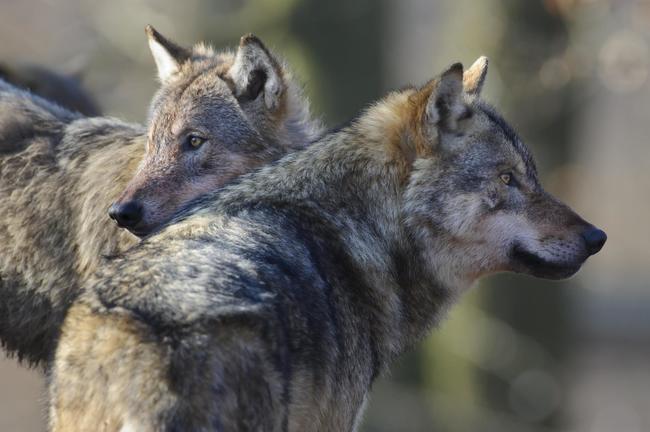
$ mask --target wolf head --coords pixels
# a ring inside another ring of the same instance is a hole
[[[309,104],[288,70],[254,35],[242,36],[237,53],[215,53],[212,49],[200,44],[190,49],[183,48],[170,41],[148,25],[146,30],[162,86],[155,96],[150,109],[148,135],[145,155],[136,173],[119,199],[111,207],[108,214],[121,226],[140,236],[147,235],[164,223],[185,203],[208,191],[214,190],[233,178],[281,157],[288,152],[305,146],[320,134],[320,125],[310,118]]]
[[[584,220],[567,206],[546,192],[541,185],[532,155],[520,138],[496,110],[480,99],[480,94],[487,72],[487,58],[481,58],[464,74],[462,65],[454,64],[438,78],[408,94],[408,150],[401,149],[411,167],[404,199],[404,214],[407,225],[436,267],[436,272],[448,281],[471,281],[485,274],[502,271],[514,271],[547,278],[563,278],[574,274],[589,256],[598,252],[606,241],[605,233]]]

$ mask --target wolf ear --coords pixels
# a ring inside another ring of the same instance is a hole
[[[191,55],[190,51],[183,48],[165,38],[150,25],[146,25],[145,29],[148,39],[149,46],[156,64],[159,78],[162,83],[168,82],[180,69],[180,67]]]
[[[458,121],[466,116],[468,111],[463,99],[463,67],[461,63],[456,63],[443,72],[438,79],[434,81],[432,90],[427,102],[426,113],[428,123],[435,125],[444,130],[456,130]]]
[[[480,96],[487,73],[488,69],[488,58],[484,56],[481,56],[473,63],[471,67],[464,72],[463,79],[463,86],[466,93],[473,96]]]
[[[239,47],[233,64],[229,71],[229,75],[233,82],[235,97],[241,102],[256,100],[263,92],[265,106],[270,110],[276,109],[280,104],[281,99],[285,86],[278,61],[273,57],[265,46],[256,36],[249,34],[241,38]]]

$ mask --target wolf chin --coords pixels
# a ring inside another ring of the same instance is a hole
[[[316,143],[193,203],[162,230],[103,267],[71,309],[64,324],[50,381],[50,422],[53,431],[101,430],[292,431],[352,431],[357,427],[366,398],[375,379],[387,370],[393,359],[424,337],[453,303],[480,276],[511,270],[547,278],[568,277],[604,245],[607,236],[543,190],[530,152],[505,120],[479,97],[487,70],[487,60],[481,57],[467,72],[457,63],[422,87],[392,92],[343,129],[323,136]],[[179,141],[156,139],[172,132],[167,124],[149,145],[146,160],[179,148]],[[155,131],[164,121],[154,111],[149,129]],[[210,130],[201,138],[214,142]]]

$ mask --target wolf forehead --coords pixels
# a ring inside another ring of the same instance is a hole
[[[150,138],[156,140],[168,134],[179,135],[188,129],[210,130],[218,136],[222,145],[241,145],[241,139],[255,141],[259,137],[243,112],[234,95],[231,81],[223,72],[231,64],[230,57],[219,56],[210,63],[202,62],[193,68],[185,67],[176,80],[163,86],[153,99],[149,115]]]
[[[232,67],[236,56],[232,51],[217,52],[211,47],[201,43],[191,48],[191,56],[182,62],[174,79],[167,80],[154,97],[149,109],[149,119],[164,106],[164,101],[173,98],[179,101],[185,96],[194,97],[221,95],[233,95],[233,83],[227,75],[228,70]]]
[[[200,102],[208,102],[210,106],[215,103],[237,105],[231,88],[224,77],[214,68],[205,68],[185,77],[180,77],[175,82],[164,85],[155,95],[150,106],[149,117],[149,123],[157,116],[164,114],[169,115],[173,113],[188,112],[193,108],[202,106]],[[170,105],[169,101],[176,102]]]
[[[482,100],[475,100],[471,105],[474,110],[478,114],[479,120],[479,128],[484,131],[478,138],[486,144],[486,156],[497,164],[504,164],[508,165],[513,163],[522,169],[522,173],[532,181],[538,183],[538,173],[533,155],[514,129],[493,106]],[[487,160],[483,159],[483,165]]]

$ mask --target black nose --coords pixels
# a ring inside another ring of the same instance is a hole
[[[123,204],[115,203],[110,207],[108,213],[111,218],[116,221],[119,227],[126,228],[133,228],[142,220],[142,206],[135,201],[130,201]]]
[[[607,236],[605,232],[599,229],[594,227],[590,227],[584,231],[582,235],[585,241],[587,248],[588,253],[591,255],[598,253],[602,248],[607,240]]]

